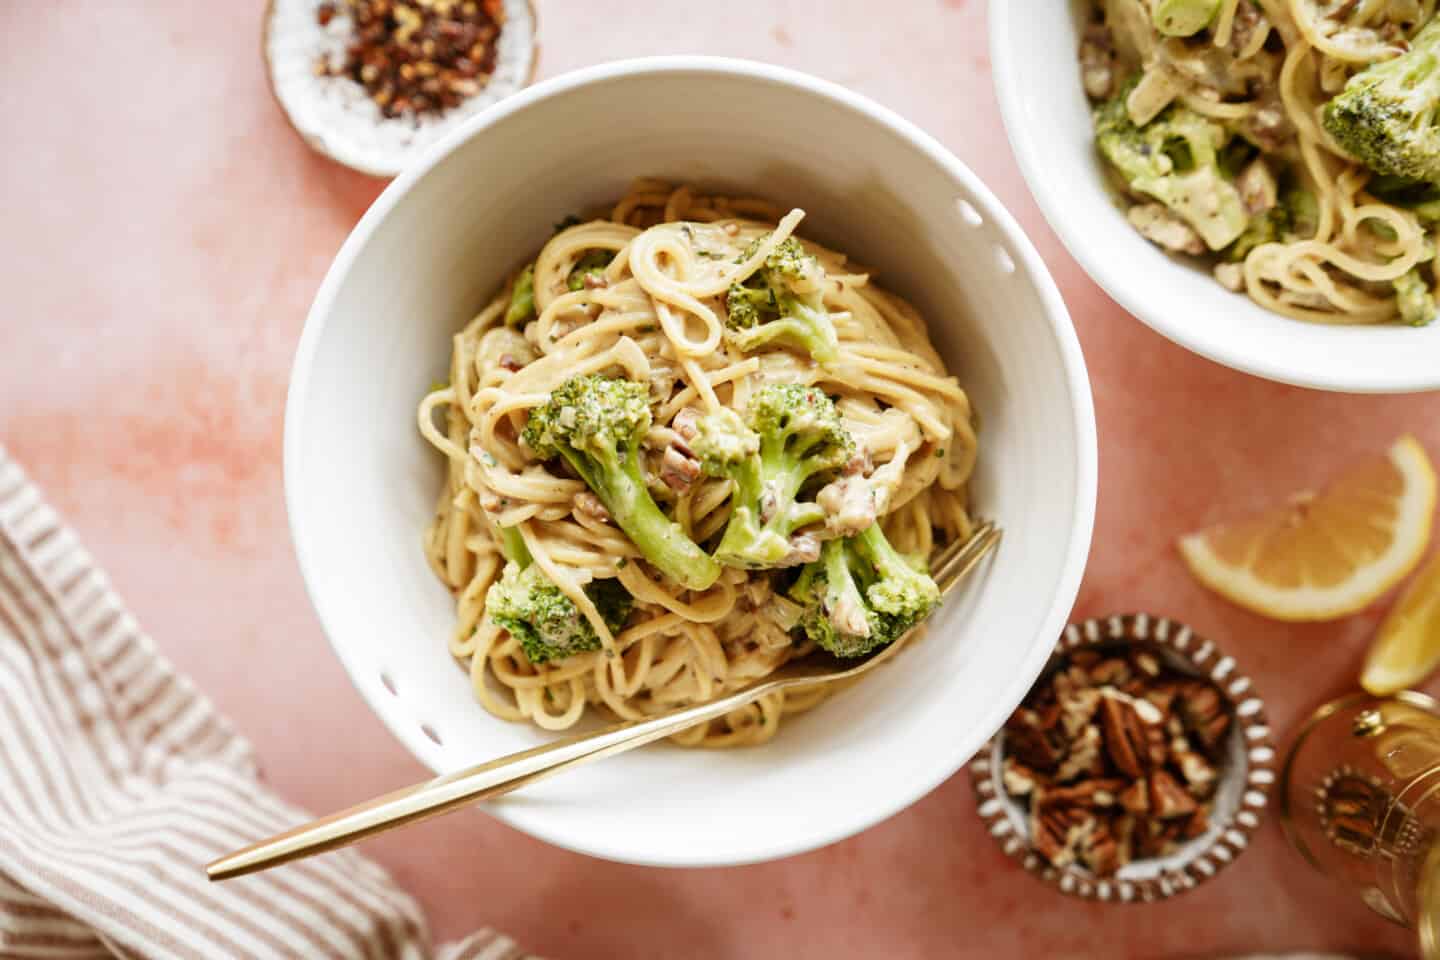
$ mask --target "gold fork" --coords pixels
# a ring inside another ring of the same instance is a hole
[[[805,690],[836,681],[858,677],[890,659],[918,632],[918,626],[864,661],[837,661],[818,658],[793,661],[772,675],[718,699],[641,720],[622,723],[596,732],[574,735],[395,791],[256,843],[210,863],[205,870],[212,881],[232,878],[345,846],[381,832],[433,817],[506,793],[581,764],[618,754],[723,716],[773,692]],[[932,575],[943,592],[948,594],[1000,540],[1001,529],[988,522],[978,527],[970,538],[941,550],[932,563]]]

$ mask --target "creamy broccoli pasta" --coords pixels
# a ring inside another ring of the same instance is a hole
[[[968,399],[931,344],[922,319],[908,303],[876,287],[867,271],[795,234],[804,213],[642,180],[604,216],[566,224],[454,339],[449,382],[432,389],[419,408],[420,431],[448,458],[448,473],[425,549],[437,574],[456,594],[457,621],[450,652],[469,665],[478,700],[496,716],[564,730],[593,708],[626,720],[712,699],[815,651],[856,658],[892,642],[931,613],[940,597],[923,558],[971,531],[965,489],[977,452]],[[676,739],[692,745],[729,746],[769,740],[783,715],[815,705],[821,694],[775,694]]]
[[[1221,284],[1286,317],[1325,323],[1431,322],[1437,276],[1434,235],[1440,216],[1440,136],[1434,123],[1440,103],[1440,27],[1433,0],[1089,0],[1080,56],[1083,84],[1094,102],[1095,142],[1136,230],[1167,251],[1203,258]]]

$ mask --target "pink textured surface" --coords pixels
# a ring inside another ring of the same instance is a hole
[[[285,527],[280,465],[281,416],[288,369],[308,304],[334,251],[381,185],[312,155],[287,128],[268,92],[258,51],[259,7],[150,0],[135,4],[0,4],[0,109],[7,126],[0,166],[0,436],[75,524],[162,647],[255,741],[270,782],[291,800],[325,811],[413,780],[424,773],[368,713],[333,658],[305,598]],[[853,87],[919,122],[970,164],[1019,216],[1053,269],[1075,317],[1094,381],[1101,439],[1101,489],[1094,552],[1076,616],[1144,609],[1176,616],[1230,644],[1267,694],[1276,728],[1284,734],[1315,701],[1350,685],[1378,612],[1329,626],[1283,627],[1247,615],[1204,593],[1188,579],[1171,547],[1177,533],[1268,501],[1319,477],[1350,453],[1375,450],[1409,429],[1440,454],[1440,397],[1355,398],[1315,394],[1250,379],[1184,353],[1130,319],[1081,274],[1045,225],[1015,170],[992,98],[981,0],[876,4],[852,0],[686,4],[542,1],[542,76],[619,56],[682,52],[745,55],[802,68]],[[1005,860],[979,827],[963,772],[905,813],[855,839],[785,862],[731,870],[665,872],[618,866],[552,849],[470,811],[367,844],[423,902],[442,936],[490,923],[555,957],[1206,956],[1265,947],[1410,951],[1409,938],[1303,868],[1270,822],[1256,848],[1207,888],[1163,906],[1122,909],[1080,904],[1048,891]]]

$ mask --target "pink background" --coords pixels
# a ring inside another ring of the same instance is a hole
[[[341,239],[383,186],[311,154],[289,130],[269,94],[259,52],[260,11],[252,5],[179,2],[20,3],[0,3],[0,401],[0,436],[77,527],[164,650],[253,738],[270,782],[287,797],[322,812],[412,781],[424,773],[366,710],[330,652],[304,594],[287,533],[281,489],[281,421],[288,370],[309,301]],[[1440,454],[1440,397],[1346,398],[1275,386],[1193,358],[1127,317],[1082,274],[1046,226],[1015,169],[992,97],[982,1],[753,0],[710,5],[541,0],[542,76],[625,55],[688,52],[750,56],[808,70],[869,95],[929,129],[977,171],[1021,219],[1051,266],[1074,314],[1094,382],[1101,443],[1101,490],[1093,555],[1076,616],[1140,609],[1171,614],[1226,642],[1260,683],[1282,734],[1320,699],[1350,687],[1380,610],[1336,624],[1290,628],[1248,616],[1190,582],[1171,546],[1177,533],[1261,505],[1320,478],[1351,454],[1378,450],[1409,429]],[[904,813],[856,838],[788,861],[736,869],[667,872],[614,865],[545,846],[471,811],[366,844],[424,904],[439,936],[490,924],[555,957],[1095,956],[1204,956],[1264,948],[1411,949],[1409,937],[1307,871],[1270,822],[1256,847],[1207,888],[1168,904],[1135,909],[1080,904],[1045,889],[1005,860],[979,826],[963,772]]]

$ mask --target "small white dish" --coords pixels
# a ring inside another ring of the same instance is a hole
[[[960,769],[1018,704],[1046,661],[1074,601],[1089,548],[1096,495],[1096,436],[1091,392],[1078,342],[1056,287],[1031,244],[987,188],[934,140],[895,114],[839,86],[768,65],[711,58],[675,57],[608,63],[540,83],[474,118],[410,166],[377,200],[340,250],[309,313],[294,368],[286,415],[285,482],[292,531],[303,575],[326,632],[362,695],[400,740],[434,771],[447,772],[546,741],[545,733],[486,714],[447,650],[454,603],[421,556],[421,538],[440,488],[443,463],[415,431],[414,409],[429,384],[447,371],[451,337],[566,214],[615,199],[635,176],[653,175],[754,192],[810,211],[800,231],[878,268],[881,282],[915,302],[983,421],[973,509],[1004,526],[1005,542],[901,661],[792,722],[766,747],[716,752],[655,745],[545,781],[485,807],[505,822],[555,844],[614,860],[673,866],[737,864],[790,855],[844,838],[898,812]]]
[[[531,0],[504,0],[505,21],[499,37],[494,71],[480,92],[444,113],[386,118],[361,85],[349,78],[316,75],[316,63],[322,56],[333,60],[341,58],[351,37],[347,17],[339,14],[325,27],[317,19],[318,0],[269,0],[264,17],[262,48],[273,93],[289,123],[312,149],[350,168],[376,177],[392,177],[436,142],[486,108],[525,87],[533,78],[538,60],[536,15]]]
[[[1332,326],[1300,322],[1268,312],[1243,295],[1224,290],[1207,271],[1170,256],[1136,233],[1103,183],[1100,160],[1093,146],[1090,106],[1083,91],[1076,59],[1083,8],[1073,2],[1067,8],[1051,0],[990,0],[990,50],[995,85],[1004,122],[1014,153],[1040,208],[1073,257],[1112,298],[1154,330],[1187,349],[1229,367],[1272,380],[1312,388],[1355,393],[1401,393],[1440,388],[1440,321],[1422,329],[1402,325]]]

